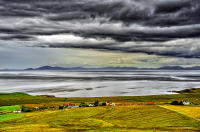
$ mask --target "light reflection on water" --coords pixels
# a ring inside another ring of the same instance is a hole
[[[74,72],[70,71],[8,71],[0,71],[0,92],[25,92],[33,95],[44,94],[49,94],[57,96],[68,97],[83,97],[106,96],[137,96],[146,95],[167,94],[172,93],[167,91],[180,90],[188,88],[193,88],[200,87],[200,71],[125,71],[100,72],[94,71],[82,72],[78,71]]]

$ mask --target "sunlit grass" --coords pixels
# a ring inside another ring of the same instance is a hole
[[[1,129],[2,131],[11,132],[63,132],[63,130],[58,128],[50,128],[48,125],[36,124],[33,125],[31,124],[27,125],[23,125],[8,127],[5,129]]]
[[[66,98],[56,98],[52,97],[38,96],[32,96],[27,94],[21,93],[0,93],[0,106],[18,105],[21,104],[38,104],[42,103],[57,102],[66,101]]]
[[[187,100],[196,104],[200,104],[200,98],[199,100],[200,94],[200,93],[197,89],[196,92],[197,93],[186,93],[171,95],[160,95],[142,96],[131,96],[113,97],[92,97],[74,98],[59,98],[40,96],[32,96],[27,94],[21,93],[0,93],[0,106],[16,105],[23,104],[38,104],[45,103],[68,102],[79,103],[83,101],[86,102],[94,102],[95,100],[99,100],[100,102],[111,101],[117,103],[121,103],[128,102],[132,103],[139,102],[153,102],[157,104],[164,103],[170,103],[175,100]]]
[[[21,114],[12,114],[14,113],[10,114],[11,113],[7,114],[0,115],[0,122],[1,122],[14,119],[23,117],[25,115]]]
[[[4,112],[6,111],[11,112],[15,109],[18,109],[22,105],[32,108],[45,106],[49,107],[54,106],[55,109],[46,109],[42,111],[36,111],[27,113],[17,114],[11,113],[7,113],[0,115],[0,131],[34,132],[37,129],[38,132],[46,131],[50,132],[63,131],[135,131],[133,132],[142,131],[187,131],[196,131],[200,130],[200,120],[199,122],[200,114],[199,116],[200,107],[198,105],[192,106],[181,106],[165,105],[168,104],[175,100],[186,100],[192,102],[196,104],[200,104],[200,99],[199,101],[200,93],[198,92],[196,93],[185,94],[167,95],[141,96],[113,97],[70,98],[59,98],[40,96],[31,96],[26,94],[20,93],[16,93],[6,94],[0,93],[0,105],[5,105],[0,108],[0,112]],[[98,99],[100,103],[107,101],[113,101],[117,106],[106,106],[79,108],[60,110],[56,110],[58,106],[68,102],[79,104],[81,102],[93,102]],[[143,105],[147,102],[152,102],[156,105]],[[4,106],[6,105],[14,105],[14,106]],[[16,106],[18,104],[20,106]]]
[[[144,130],[151,131],[156,130],[160,131],[185,130],[189,131],[194,130],[198,130],[200,127],[200,122],[189,117],[183,115],[179,113],[154,105],[130,105],[132,106],[98,107],[76,108],[75,109],[57,110],[48,111],[25,113],[25,117],[1,123],[0,130],[18,129],[23,130],[28,130],[26,129],[33,130],[37,126],[46,126],[42,129],[52,129],[52,131],[57,130],[79,130],[77,131],[84,130],[90,130],[109,131],[113,130],[120,131],[124,130],[135,131],[140,131]],[[27,126],[29,125],[31,126],[28,129]]]
[[[0,107],[0,111],[12,111],[18,109],[20,109],[20,107],[16,105],[14,106],[4,106]]]
[[[198,106],[179,106],[175,105],[177,106],[173,105],[163,105],[162,107],[172,110],[173,110],[186,115],[192,117],[196,119],[199,119],[200,121],[200,106],[196,107]]]

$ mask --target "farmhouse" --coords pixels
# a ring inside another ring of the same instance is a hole
[[[154,105],[154,102],[146,102],[147,105]]]
[[[110,101],[106,101],[106,106],[115,106],[115,103],[113,103]]]
[[[16,109],[18,110],[14,110],[13,113],[21,113],[22,112],[21,109]]]
[[[63,105],[67,107],[65,108],[79,108],[79,106],[77,105],[73,105],[72,103],[68,103]]]
[[[64,104],[64,106],[69,106],[73,104],[71,103],[66,103],[68,104]]]
[[[92,103],[89,103],[88,105],[89,107],[93,107],[96,106]]]
[[[70,105],[66,108],[79,108],[79,106],[77,105]]]
[[[183,105],[189,105],[194,103],[187,101],[182,101]]]

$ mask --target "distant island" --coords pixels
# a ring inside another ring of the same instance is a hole
[[[111,71],[126,70],[200,70],[200,66],[189,67],[173,66],[165,66],[158,68],[145,68],[129,67],[111,67],[95,68],[91,68],[77,67],[73,67],[69,68],[53,66],[41,66],[43,67],[33,68],[28,68],[23,70],[70,70],[85,71],[91,71],[89,70],[98,71]]]

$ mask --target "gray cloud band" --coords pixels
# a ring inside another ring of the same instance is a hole
[[[101,1],[97,0],[42,0],[0,0],[0,40],[16,43],[28,46],[49,47],[70,48],[68,47],[79,48],[88,48],[114,50],[120,50],[124,52],[142,52],[150,54],[166,55],[182,57],[198,57],[200,30],[200,2],[197,0],[134,0],[105,0]]]

